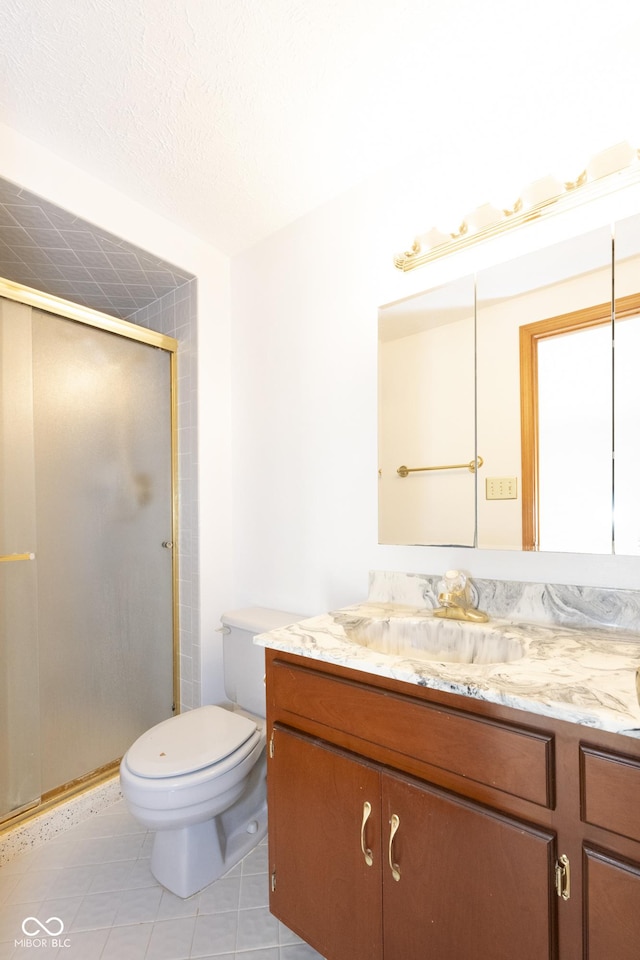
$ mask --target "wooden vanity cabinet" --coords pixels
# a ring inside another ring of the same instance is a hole
[[[636,960],[640,953],[640,791],[640,745],[630,738],[616,736],[283,653],[267,649],[267,682],[270,911],[329,960]],[[609,784],[614,784],[618,801],[608,804]],[[612,752],[621,743],[633,749],[627,754]],[[569,874],[561,869],[563,854],[569,859]]]
[[[270,833],[272,872],[271,908],[274,914],[330,960],[409,960],[424,957],[491,958],[495,960],[545,960],[551,956],[552,900],[547,884],[552,873],[553,837],[436,790],[423,783],[361,761],[321,741],[276,725],[270,778]],[[538,918],[547,917],[546,929]]]

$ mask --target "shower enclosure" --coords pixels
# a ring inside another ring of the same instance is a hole
[[[170,716],[176,705],[177,653],[175,529],[175,340],[0,280],[0,822],[113,768],[132,741],[148,727]]]

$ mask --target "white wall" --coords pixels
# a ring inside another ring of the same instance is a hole
[[[235,259],[232,266],[233,324],[231,328],[227,260],[210,246],[5,127],[0,126],[0,175],[193,272],[198,278],[199,315],[200,537],[203,652],[209,676],[217,676],[219,646],[214,631],[223,608],[260,603],[310,614],[364,597],[369,568],[435,572],[457,565],[478,576],[620,586],[638,586],[639,560],[377,545],[377,306],[473,271],[485,254],[478,252],[404,275],[392,268],[392,256],[433,225],[454,231],[467,211],[487,201],[511,207],[522,185],[549,172],[574,180],[592,153],[624,139],[640,145],[635,96],[637,35],[630,31],[615,38],[606,30],[607,43],[595,50],[575,49],[563,39],[568,58],[555,58],[540,50],[541,69],[530,81],[526,97],[518,84],[512,101],[503,58],[488,63],[495,81],[495,99],[460,81],[460,109],[452,124],[443,116],[437,86],[458,80],[456,57],[447,76],[425,74],[424,111],[412,119],[430,134],[430,152],[403,158],[401,165],[324,206]],[[548,233],[531,224],[530,243],[549,242]],[[502,259],[519,255],[519,240],[510,237]],[[205,700],[218,695],[218,678],[202,693]],[[518,50],[511,49],[508,63],[517,70]],[[232,401],[232,435],[229,420],[229,397]],[[339,152],[340,142],[325,147]],[[558,64],[552,76],[548,60]]]
[[[233,605],[233,586],[231,576],[231,524],[230,520],[231,482],[228,467],[230,456],[229,378],[230,338],[229,259],[208,244],[148,210],[116,190],[90,176],[4,125],[0,124],[0,176],[14,182],[69,211],[195,274],[198,279],[198,380],[200,523],[201,637],[203,700],[208,701],[222,696],[219,635],[215,633],[221,612]]]
[[[331,202],[232,261],[234,551],[238,602],[267,604],[312,613],[359,600],[366,594],[369,569],[438,573],[452,566],[468,570],[472,576],[610,586],[639,586],[640,562],[632,558],[440,548],[379,546],[377,542],[377,306],[465,274],[472,269],[572,235],[572,231],[607,223],[607,218],[640,210],[638,190],[579,210],[572,226],[560,219],[526,227],[522,233],[404,275],[394,269],[391,255],[410,246],[409,221],[415,235],[433,224],[428,211],[438,204],[457,209],[457,183],[446,181],[429,195],[418,177],[410,184],[395,171]]]

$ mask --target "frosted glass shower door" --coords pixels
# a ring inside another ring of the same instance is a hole
[[[32,410],[31,343],[30,307],[0,299],[0,820],[37,802],[40,796],[40,735],[35,547],[35,494]]]
[[[171,715],[173,704],[173,569],[172,565],[171,356],[168,351],[33,309],[34,436],[36,492],[42,789],[44,794],[118,759],[141,732]]]

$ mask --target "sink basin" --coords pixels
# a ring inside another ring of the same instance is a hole
[[[394,657],[450,663],[485,664],[513,662],[524,655],[523,643],[516,637],[510,636],[489,623],[474,623],[428,617],[390,617],[382,619],[361,619],[357,623],[346,626],[345,631],[350,640],[373,651]]]

